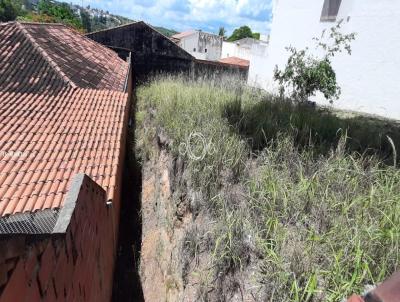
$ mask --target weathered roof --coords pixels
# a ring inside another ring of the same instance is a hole
[[[88,175],[105,189],[109,199],[113,199],[118,164],[121,157],[121,149],[123,137],[124,122],[126,118],[128,98],[126,93],[116,91],[75,88],[67,88],[56,94],[19,93],[10,91],[0,91],[0,216],[26,212],[33,212],[46,209],[56,209],[62,207],[70,181],[74,174],[81,172]]]
[[[230,57],[229,57],[221,59],[217,62],[225,63],[230,65],[234,65],[244,67],[249,67],[251,61],[243,59],[236,57],[232,57],[234,56]]]
[[[128,63],[122,60],[111,50],[89,39],[77,32],[61,24],[23,23],[13,22],[0,24],[0,82],[0,90],[18,92],[30,92],[57,91],[66,87],[75,87],[99,89],[106,89],[122,91],[128,74]]]
[[[189,31],[185,31],[171,36],[171,38],[176,39],[181,39],[185,37],[189,36],[196,33],[196,31],[192,30],[187,30]]]

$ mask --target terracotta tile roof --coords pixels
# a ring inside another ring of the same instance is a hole
[[[190,31],[185,31],[171,36],[171,38],[175,39],[179,39],[178,40],[191,35],[197,32],[193,30],[188,30]]]
[[[113,198],[118,163],[120,159],[124,125],[127,110],[128,98],[126,93],[116,91],[75,88],[68,88],[56,94],[17,93],[12,91],[0,91],[0,216],[19,213],[62,207],[69,183],[73,175],[79,172],[86,173],[106,190],[109,198]]]
[[[123,90],[128,71],[128,63],[122,60],[111,50],[60,24],[20,23],[14,22],[0,24],[0,72],[0,90],[4,90],[16,92],[39,92],[51,90],[56,91],[65,87],[74,87],[117,90]]]
[[[226,58],[221,59],[217,62],[225,63],[227,64],[240,66],[244,67],[248,67],[250,65],[250,61],[248,60],[243,59],[236,57],[228,57]]]

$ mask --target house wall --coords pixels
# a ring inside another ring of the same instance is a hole
[[[339,54],[333,60],[333,66],[337,74],[337,80],[342,89],[341,99],[334,103],[335,107],[381,115],[391,118],[400,119],[400,103],[398,99],[400,92],[400,75],[398,71],[400,67],[400,57],[398,53],[400,46],[400,39],[397,33],[400,29],[400,1],[386,0],[343,0],[336,20],[344,19],[345,22],[342,27],[343,32],[357,32],[356,40],[352,44],[352,55]],[[276,64],[282,69],[288,57],[285,47],[291,45],[300,48],[313,45],[312,38],[320,35],[323,30],[331,27],[335,23],[325,22],[319,22],[324,0],[309,0],[305,1],[289,0],[275,0],[274,4],[268,62],[265,66],[265,74],[269,81],[265,83],[264,88],[272,89],[276,88],[272,80],[273,70]],[[328,104],[320,95],[313,100],[323,104]]]
[[[260,45],[256,44],[250,45],[240,45],[234,42],[228,42],[224,41],[222,45],[222,58],[232,57],[233,56],[244,59],[249,60],[250,62],[247,81],[249,85],[256,87],[264,87],[268,79],[265,73],[265,67],[268,62],[268,53],[267,42],[265,42]]]
[[[106,192],[96,183],[82,174],[74,178],[73,183],[67,197],[69,201],[65,206],[69,211],[60,213],[55,229],[62,233],[44,235],[40,239],[38,235],[23,235],[3,238],[0,242],[0,298],[0,302],[73,301],[110,301],[112,290],[112,281],[115,253],[115,246],[116,240],[114,233],[115,222],[113,216],[112,208],[106,205]]]
[[[215,61],[221,59],[222,46],[223,38],[217,35],[197,31],[191,35],[184,37],[180,40],[179,45],[197,59],[206,60],[211,60]]]
[[[197,58],[202,55],[198,51],[199,47],[198,43],[199,39],[199,33],[197,32],[195,32],[192,34],[182,38],[179,42],[178,45],[188,52],[188,53],[196,58]]]

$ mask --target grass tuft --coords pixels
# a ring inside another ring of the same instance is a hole
[[[190,178],[188,183],[204,197],[203,210],[215,223],[210,224],[208,232],[212,235],[212,248],[206,249],[212,256],[214,276],[219,277],[248,269],[256,264],[259,285],[263,286],[269,301],[339,301],[353,292],[362,292],[364,286],[381,281],[399,267],[400,201],[400,171],[395,168],[400,135],[396,125],[364,117],[340,118],[331,112],[310,106],[298,105],[242,86],[235,82],[187,81],[181,78],[161,77],[138,89],[137,135],[137,152],[145,159],[152,156],[152,145],[159,128],[172,140],[168,145],[173,155],[183,159]],[[183,244],[191,260],[199,257],[202,237],[190,229]],[[203,286],[200,292],[205,300],[208,292]]]

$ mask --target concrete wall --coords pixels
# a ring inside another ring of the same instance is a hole
[[[221,57],[225,58],[234,56],[240,58],[245,59],[250,61],[248,76],[248,84],[252,86],[262,88],[268,80],[265,74],[265,67],[268,62],[268,43],[263,41],[258,44],[258,43],[250,45],[242,45],[235,42],[228,42],[224,41],[222,45],[222,53]]]
[[[206,60],[219,60],[221,57],[222,46],[223,38],[217,35],[197,31],[191,35],[186,36],[181,39],[178,45],[180,46],[197,59]]]
[[[196,60],[194,64],[194,76],[197,77],[216,79],[226,77],[226,76],[230,77],[234,77],[240,80],[247,81],[248,73],[249,68],[247,67],[240,66],[219,62],[210,61]]]
[[[189,72],[191,68],[193,57],[177,45],[145,23],[143,22],[138,22],[106,30],[100,31],[88,34],[88,37],[116,51],[119,55],[125,59],[130,51],[132,56],[134,76],[138,79],[145,79],[150,73],[165,72]]]
[[[342,89],[342,97],[333,105],[339,108],[377,114],[391,118],[400,119],[400,103],[398,99],[400,95],[400,75],[398,71],[400,67],[400,57],[397,52],[400,47],[400,38],[398,34],[400,27],[400,1],[386,0],[343,0],[339,10],[337,20],[344,19],[343,32],[357,32],[356,40],[352,44],[353,53],[350,57],[344,54],[336,56],[333,61],[333,65],[337,73],[337,80]],[[335,23],[327,22],[319,22],[324,0],[309,0],[305,1],[291,0],[275,0],[274,4],[268,64],[265,65],[265,75],[269,79],[263,88],[275,88],[272,79],[273,69],[276,64],[282,69],[287,59],[287,53],[284,48],[289,45],[301,48],[312,45],[312,38],[321,34],[322,30],[331,27]],[[320,96],[314,99],[319,103],[326,104],[328,103]]]
[[[62,209],[53,234],[40,236],[24,235],[2,238],[0,242],[0,302],[70,301],[110,301],[112,289],[112,278],[115,254],[115,248],[116,239],[114,235],[115,223],[112,208],[106,205],[106,192],[87,176],[80,174],[74,178],[72,188],[67,197],[66,205]]]

